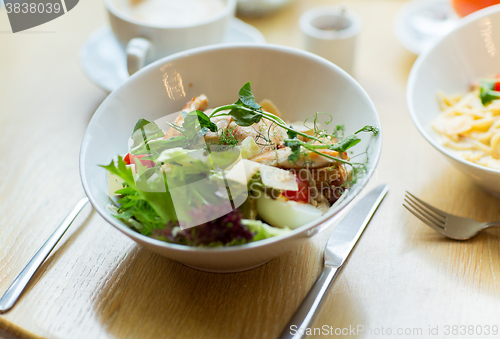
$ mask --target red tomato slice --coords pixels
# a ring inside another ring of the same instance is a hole
[[[126,153],[128,154],[123,158],[123,160],[127,165],[130,165],[131,164],[130,159],[130,153]]]
[[[300,202],[308,203],[310,198],[309,184],[308,181],[300,178],[296,174],[296,181],[298,185],[298,191],[284,191],[283,194],[287,199],[295,201]]]
[[[495,84],[495,85],[493,89],[496,91],[500,91],[500,81],[496,83]],[[500,73],[494,78],[499,79],[500,79]]]
[[[149,156],[145,154],[143,155],[131,155],[129,152],[124,158],[124,160],[128,165],[133,164],[135,164],[135,159],[139,159],[142,165],[149,168],[156,166],[154,161],[145,159],[146,160],[142,160],[142,158],[147,156]]]

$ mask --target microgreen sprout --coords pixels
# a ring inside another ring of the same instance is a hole
[[[354,134],[338,142],[332,142],[339,137],[343,137],[345,129],[343,125],[338,125],[332,134],[328,134],[327,130],[321,130],[318,123],[320,114],[328,114],[326,113],[317,113],[313,116],[314,134],[310,135],[295,129],[291,126],[289,126],[280,118],[273,114],[263,111],[260,105],[257,104],[252,93],[250,81],[239,90],[239,99],[233,104],[222,106],[214,110],[208,118],[229,115],[233,117],[237,125],[242,126],[250,126],[261,121],[261,119],[266,119],[287,131],[288,139],[284,140],[286,146],[291,148],[292,153],[289,157],[289,161],[297,161],[300,157],[300,153],[301,147],[311,152],[316,153],[326,158],[355,167],[363,164],[355,163],[317,151],[320,149],[327,149],[339,152],[344,152],[361,141],[357,135],[359,132],[368,132],[375,136],[378,134],[378,128],[371,126],[366,126],[359,130]],[[315,143],[308,143],[298,139],[299,135],[307,140],[311,140]],[[333,118],[324,123],[329,124]]]

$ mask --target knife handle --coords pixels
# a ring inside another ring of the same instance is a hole
[[[279,337],[281,339],[295,339],[302,338],[307,328],[309,328],[319,308],[324,297],[340,271],[340,267],[333,267],[325,266],[321,274],[291,319],[289,323],[288,323]]]

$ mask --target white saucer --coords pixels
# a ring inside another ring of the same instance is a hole
[[[449,32],[456,26],[459,19],[451,6],[450,0],[413,0],[402,6],[397,15],[394,28],[396,35],[403,46],[412,53],[419,54],[428,48],[442,36]]]
[[[105,26],[95,31],[86,41],[80,50],[80,64],[85,74],[93,83],[107,91],[111,92],[125,82],[129,77],[126,66],[126,58],[123,50],[115,38],[109,26]],[[244,42],[265,43],[265,39],[261,33],[255,27],[251,26],[236,18],[231,22],[229,31],[224,43]]]

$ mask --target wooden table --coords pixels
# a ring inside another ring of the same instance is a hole
[[[444,160],[416,131],[407,112],[405,96],[406,79],[415,58],[398,43],[393,32],[393,22],[401,1],[353,0],[346,3],[361,16],[364,26],[359,42],[356,71],[358,80],[372,98],[379,112],[384,130],[383,154],[377,171],[369,186],[390,183],[391,189],[329,294],[314,325],[319,328],[325,325],[341,329],[361,325],[366,329],[356,337],[383,337],[389,328],[393,334],[399,329],[413,337],[440,337],[444,335],[447,325],[500,325],[500,232],[492,229],[467,242],[449,241],[421,223],[400,206],[406,189],[447,211],[483,221],[500,219],[499,201],[486,194]],[[317,277],[322,267],[322,251],[329,232],[318,235],[301,247],[254,270],[235,274],[211,274],[194,270],[140,248],[109,225],[87,207],[33,280],[14,309],[0,316],[0,337],[99,338],[274,338],[279,334]],[[2,163],[0,186],[0,293],[4,292],[25,264],[56,226],[84,194],[79,181],[78,164],[79,147],[88,121],[107,94],[86,79],[79,66],[78,50],[90,33],[107,22],[101,0],[85,0],[69,13],[52,22],[23,33],[10,34],[4,8],[0,13],[0,156]],[[297,22],[301,13],[310,7],[341,2],[321,0],[300,0],[272,17],[246,20],[262,31],[268,42],[300,47],[300,36]],[[438,326],[439,336],[429,336],[429,329]]]

